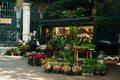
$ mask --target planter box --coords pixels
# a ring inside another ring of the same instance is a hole
[[[103,60],[104,63],[111,64],[117,64],[118,62],[118,60]]]

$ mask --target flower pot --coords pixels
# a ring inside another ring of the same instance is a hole
[[[83,76],[87,76],[87,73],[82,72],[81,75]]]

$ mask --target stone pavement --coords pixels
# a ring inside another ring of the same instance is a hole
[[[74,76],[59,74],[50,73],[46,73],[38,66],[31,66],[27,64],[27,59],[24,58],[20,56],[6,56],[1,54],[0,57],[0,80],[120,80],[120,66],[114,65],[108,65],[108,73],[106,75],[102,76],[96,75],[91,77],[89,76]]]

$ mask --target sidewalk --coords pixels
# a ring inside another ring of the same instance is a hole
[[[120,78],[120,66],[114,65],[108,65],[108,73],[104,76],[94,75],[96,76],[80,76],[82,75],[77,76],[73,76],[61,74],[47,73],[46,73],[38,66],[31,66],[27,64],[27,59],[24,58],[20,56],[10,56],[0,55],[0,80],[119,80]]]

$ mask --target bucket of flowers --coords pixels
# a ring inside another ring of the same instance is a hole
[[[5,54],[6,55],[12,55],[13,51],[13,50],[10,49],[6,51]]]
[[[63,65],[61,69],[63,74],[70,74],[71,70],[71,67],[68,65]]]
[[[41,61],[45,59],[46,58],[48,57],[44,54],[35,54],[30,56],[29,56],[28,60],[28,64],[33,65],[31,66],[37,65],[35,66],[40,66],[41,65]]]
[[[52,70],[52,66],[50,62],[47,63],[42,65],[42,69],[46,72],[51,72]]]
[[[73,66],[72,65],[71,71],[71,75],[79,75],[81,72],[81,67],[77,65]]]
[[[57,64],[53,66],[53,73],[58,73],[56,74],[61,73],[61,65],[59,64]]]

